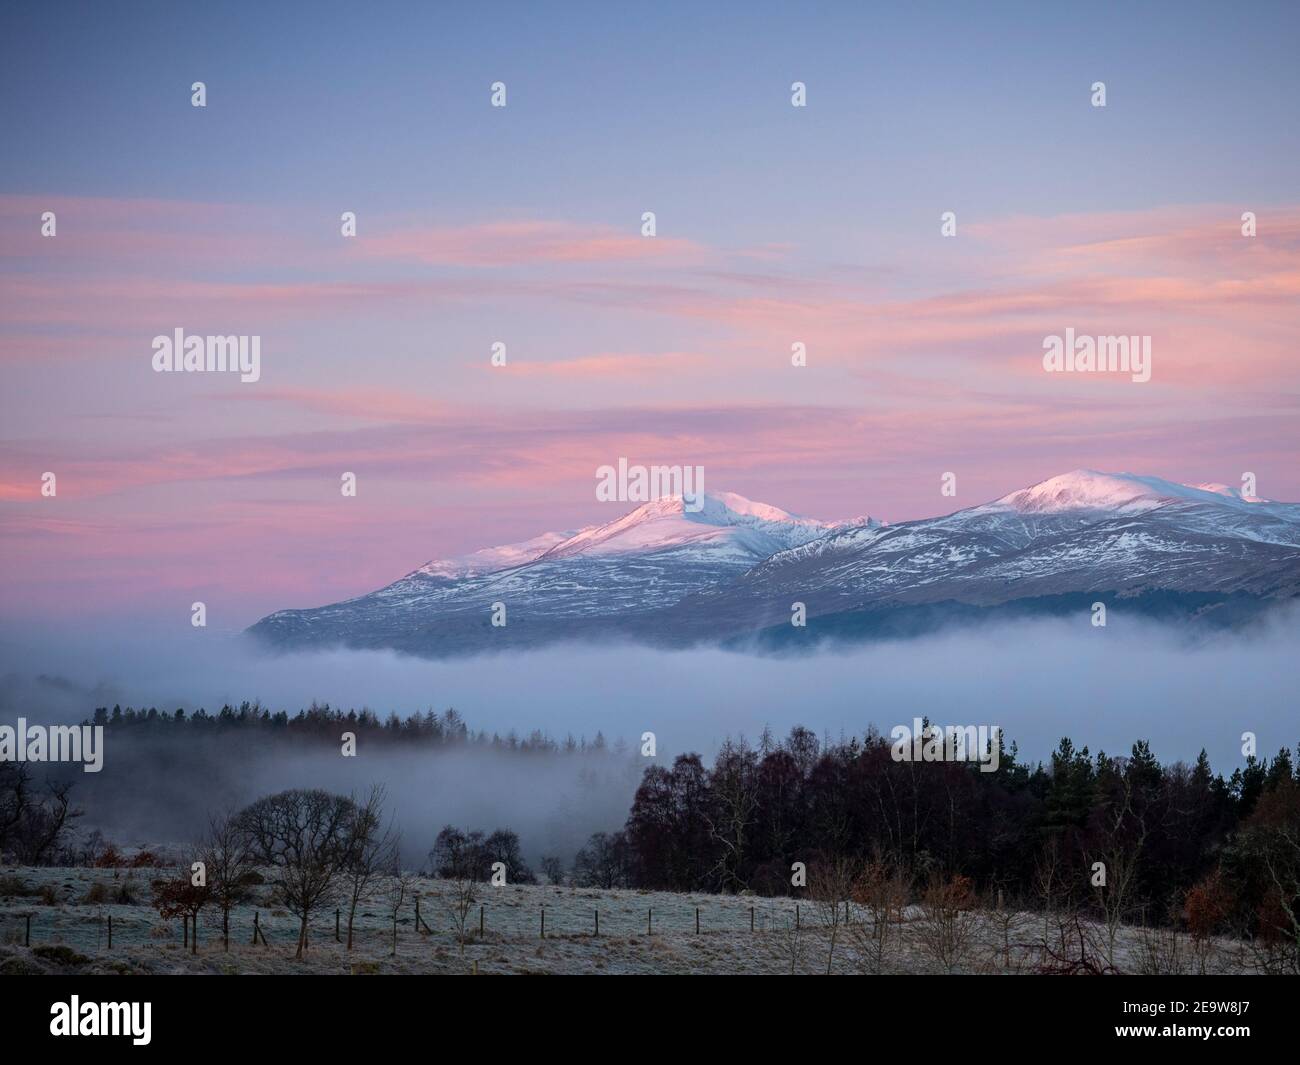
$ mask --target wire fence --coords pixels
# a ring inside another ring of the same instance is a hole
[[[827,910],[782,900],[751,905],[640,906],[630,903],[583,908],[570,901],[560,905],[493,905],[475,900],[465,911],[463,932],[468,937],[506,939],[589,936],[764,933],[850,922],[856,918],[849,901],[831,917]],[[79,948],[107,951],[132,947],[177,945],[193,950],[196,923],[199,949],[223,945],[226,933],[220,910],[207,906],[196,921],[187,916],[178,921],[141,912],[141,906],[108,905],[92,913],[72,913],[42,907],[0,914],[0,939],[30,947],[74,941]],[[353,938],[391,943],[393,936],[417,935],[455,942],[461,930],[458,916],[445,898],[420,899],[396,913],[379,913],[371,906],[360,907],[353,924]],[[283,910],[240,906],[231,910],[228,923],[230,945],[297,947],[301,919]],[[338,907],[313,914],[308,927],[308,947],[326,942],[347,942],[348,912]]]

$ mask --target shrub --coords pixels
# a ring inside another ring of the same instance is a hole
[[[1186,913],[1189,930],[1195,939],[1205,939],[1217,933],[1231,911],[1232,899],[1221,873],[1217,869],[1189,891],[1186,898]]]
[[[78,953],[68,946],[61,945],[42,945],[32,948],[32,953],[43,960],[50,961],[58,964],[79,966],[88,963],[91,959]]]
[[[107,887],[101,883],[93,883],[86,892],[81,901],[86,905],[98,905],[106,903],[109,899],[109,893]]]
[[[24,880],[19,877],[11,875],[0,876],[0,897],[26,897],[36,893]]]
[[[13,955],[0,962],[0,975],[8,976],[41,975],[43,971],[21,955]]]
[[[958,875],[946,878],[935,874],[925,888],[921,902],[921,916],[917,924],[921,948],[948,972],[952,972],[965,953],[976,930],[977,918],[975,912],[976,900],[971,879]]]

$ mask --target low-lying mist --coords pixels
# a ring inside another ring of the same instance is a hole
[[[473,746],[429,747],[360,740],[355,757],[342,758],[337,744],[321,744],[308,738],[230,734],[209,737],[185,728],[178,735],[134,736],[129,728],[116,745],[110,747],[100,774],[74,774],[76,803],[85,809],[84,828],[96,828],[120,846],[179,845],[199,837],[211,813],[243,807],[254,798],[289,788],[319,788],[363,798],[373,783],[385,785],[388,810],[401,832],[404,864],[419,868],[443,824],[485,829],[510,828],[519,834],[526,858],[536,865],[543,855],[557,855],[567,864],[592,833],[621,827],[643,768],[629,755],[516,752]]]
[[[422,857],[440,825],[516,829],[530,858],[553,852],[568,860],[590,832],[621,827],[645,759],[638,755],[642,733],[655,732],[660,763],[691,749],[709,757],[727,736],[756,738],[765,725],[781,736],[797,723],[835,738],[926,716],[940,724],[999,724],[1027,760],[1045,759],[1064,734],[1093,751],[1126,753],[1135,739],[1147,739],[1161,760],[1192,759],[1204,747],[1215,769],[1227,773],[1242,763],[1241,733],[1255,732],[1263,756],[1300,739],[1294,687],[1300,635],[1293,612],[1247,634],[1218,634],[1198,644],[1112,610],[1107,627],[1094,628],[1088,619],[1000,625],[796,657],[760,657],[707,649],[670,652],[637,647],[565,648],[456,660],[426,660],[370,650],[270,655],[239,638],[194,631],[177,640],[9,637],[0,647],[0,722],[86,720],[97,705],[196,709],[251,701],[292,714],[314,702],[387,714],[456,708],[474,730],[531,732],[628,741],[626,757],[505,752],[487,748],[359,750],[357,759],[340,758],[336,747],[303,751],[203,745],[189,752],[132,743],[130,751],[107,746],[102,774],[79,774],[78,795],[91,820],[124,842],[182,840],[199,828],[208,810],[237,804],[284,787],[311,786],[359,792],[375,781],[386,784],[411,857]]]

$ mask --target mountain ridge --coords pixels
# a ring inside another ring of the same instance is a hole
[[[333,645],[388,647],[417,654],[450,655],[571,640],[625,639],[665,645],[743,641],[761,632],[787,642],[826,629],[847,631],[891,625],[889,616],[964,617],[1042,602],[1049,613],[1073,609],[1088,596],[1140,605],[1149,599],[1164,613],[1202,618],[1230,600],[1232,623],[1300,594],[1300,506],[1257,498],[1220,484],[1185,485],[1155,477],[1078,469],[940,517],[889,524],[866,518],[837,523],[806,518],[729,493],[707,493],[696,512],[680,497],[661,497],[607,522],[426,564],[377,591],[316,609],[275,611],[247,630],[265,643],[284,648]],[[807,632],[787,631],[795,602],[804,603]],[[506,605],[506,625],[489,622],[497,603]]]

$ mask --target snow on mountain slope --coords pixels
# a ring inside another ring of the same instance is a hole
[[[701,550],[726,552],[739,559],[758,561],[784,549],[824,535],[835,525],[792,515],[773,506],[753,502],[732,493],[705,493],[699,511],[690,511],[680,496],[665,497],[643,504],[635,510],[605,525],[588,528],[550,549],[542,557],[549,561],[580,554],[597,555],[653,551],[690,545]]]
[[[416,570],[414,574],[452,579],[476,576],[501,570],[531,561],[574,536],[575,531],[546,533],[519,543],[480,549],[465,555],[446,560],[433,560]]]
[[[780,550],[823,536],[836,525],[796,516],[731,493],[706,493],[699,511],[688,510],[681,497],[665,497],[646,503],[613,521],[571,534],[549,534],[521,544],[478,552],[447,562],[431,563],[376,592],[316,609],[279,611],[259,621],[252,632],[273,642],[318,644],[336,642],[368,646],[422,647],[429,642],[457,636],[486,622],[493,603],[506,602],[512,634],[553,624],[553,636],[564,637],[559,625],[626,617],[666,608],[692,592],[727,581]]]
[[[1174,501],[1207,502],[1247,505],[1266,501],[1244,496],[1240,491],[1220,484],[1189,486],[1156,478],[1123,473],[1108,474],[1086,469],[1079,469],[1011,493],[976,510],[1012,509],[1022,513],[1045,514],[1081,510],[1102,510],[1117,514],[1141,512]]]
[[[1020,600],[1087,594],[1288,597],[1300,593],[1300,506],[1257,500],[1221,486],[1186,486],[1156,478],[1078,470],[947,516],[866,530],[841,530],[804,547],[774,555],[728,586],[711,589],[682,603],[682,614],[714,615],[714,628],[742,622],[762,627],[787,622],[791,600],[804,601],[810,618],[946,603],[991,608]]]
[[[947,613],[1000,608],[1017,602],[1074,603],[1071,597],[1120,596],[1134,602],[1184,603],[1190,612],[1230,600],[1262,604],[1300,595],[1300,506],[1257,499],[1220,484],[1183,485],[1153,477],[1076,470],[982,504],[932,519],[883,525],[866,518],[843,524],[806,519],[730,494],[707,494],[698,513],[671,496],[644,504],[610,522],[427,565],[382,590],[318,609],[281,611],[259,621],[250,631],[271,643],[294,646],[340,643],[443,655],[561,640],[617,637],[667,643],[723,639],[771,627],[788,627],[792,602],[805,602],[810,623],[921,608]],[[507,627],[490,626],[489,615],[495,603],[506,604]]]

